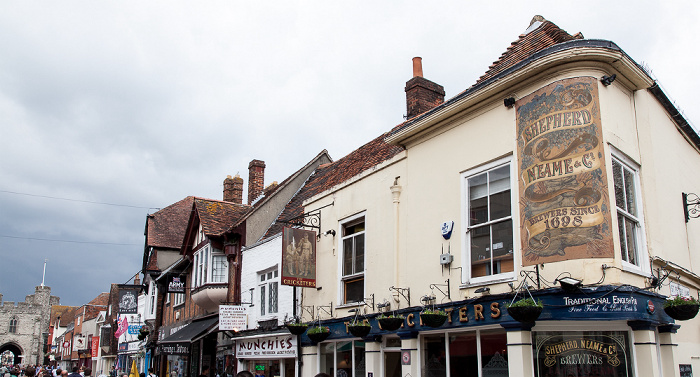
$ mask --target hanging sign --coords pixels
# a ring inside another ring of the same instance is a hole
[[[247,317],[246,310],[243,306],[227,305],[219,305],[219,331],[238,331],[247,329]]]
[[[138,295],[140,286],[126,285],[120,285],[118,295],[119,299],[118,304],[118,314],[137,314],[138,306]]]
[[[172,276],[169,281],[168,284],[167,289],[167,293],[185,293],[185,282],[181,280],[181,277],[177,276]]]
[[[613,258],[613,244],[610,205],[604,155],[597,79],[590,77],[578,77],[558,81],[544,87],[516,102],[519,197],[521,216],[521,240],[524,266],[565,260],[591,258]]]
[[[281,284],[285,285],[307,287],[316,287],[316,232],[301,229],[289,228],[285,227],[283,230],[282,253],[282,271]]]
[[[91,340],[91,353],[92,353],[91,357],[95,358],[98,357],[99,343],[99,338],[97,337],[93,337]]]

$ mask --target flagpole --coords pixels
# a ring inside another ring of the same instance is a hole
[[[41,287],[44,287],[45,285],[45,278],[46,266],[48,259],[45,259],[43,271],[43,273]]]

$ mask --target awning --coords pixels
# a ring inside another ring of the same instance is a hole
[[[160,341],[157,343],[178,343],[191,342],[197,340],[208,333],[218,325],[218,315],[205,319],[192,322],[176,332]]]

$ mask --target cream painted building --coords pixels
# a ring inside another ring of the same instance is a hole
[[[648,74],[613,42],[584,39],[581,34],[571,35],[538,16],[528,29],[472,87],[445,102],[442,87],[422,78],[421,58],[414,59],[414,78],[407,83],[408,120],[340,160],[320,167],[306,185],[305,214],[320,214],[319,238],[316,247],[316,287],[301,289],[303,319],[329,327],[330,336],[322,342],[312,342],[306,333],[300,337],[301,376],[310,377],[321,371],[336,377],[575,376],[680,376],[680,368],[700,371],[700,329],[698,319],[675,321],[663,311],[664,298],[673,294],[698,296],[700,219],[685,219],[682,194],[700,192],[700,139]],[[535,322],[519,322],[509,315],[506,306],[530,294],[545,305]],[[420,312],[439,308],[449,315],[445,322],[432,327],[420,320]],[[403,326],[395,331],[380,327],[378,317],[381,313],[403,315]],[[355,317],[372,325],[370,334],[356,338],[346,326]]]

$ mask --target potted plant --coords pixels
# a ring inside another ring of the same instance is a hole
[[[317,343],[322,341],[326,339],[330,335],[330,331],[329,327],[325,326],[314,326],[307,329],[307,335],[312,341]]]
[[[541,301],[536,301],[532,298],[525,298],[518,301],[507,306],[507,310],[510,316],[517,321],[526,323],[530,323],[534,322],[540,315],[543,309],[543,305]]]
[[[362,321],[354,320],[348,324],[348,329],[351,334],[357,337],[361,338],[366,336],[371,330],[371,326],[368,322]]]
[[[425,309],[420,314],[421,322],[427,326],[436,328],[442,326],[446,320],[448,316],[446,312],[438,309]]]
[[[299,335],[304,333],[308,327],[308,324],[304,323],[294,322],[290,322],[285,324],[290,333],[294,335]]]
[[[672,298],[667,299],[664,304],[664,312],[672,318],[676,320],[688,320],[693,318],[697,315],[699,307],[699,301],[692,297],[685,297],[677,296]]]
[[[382,314],[376,318],[382,330],[391,331],[397,330],[403,325],[405,318],[403,315],[392,314],[388,315]]]

